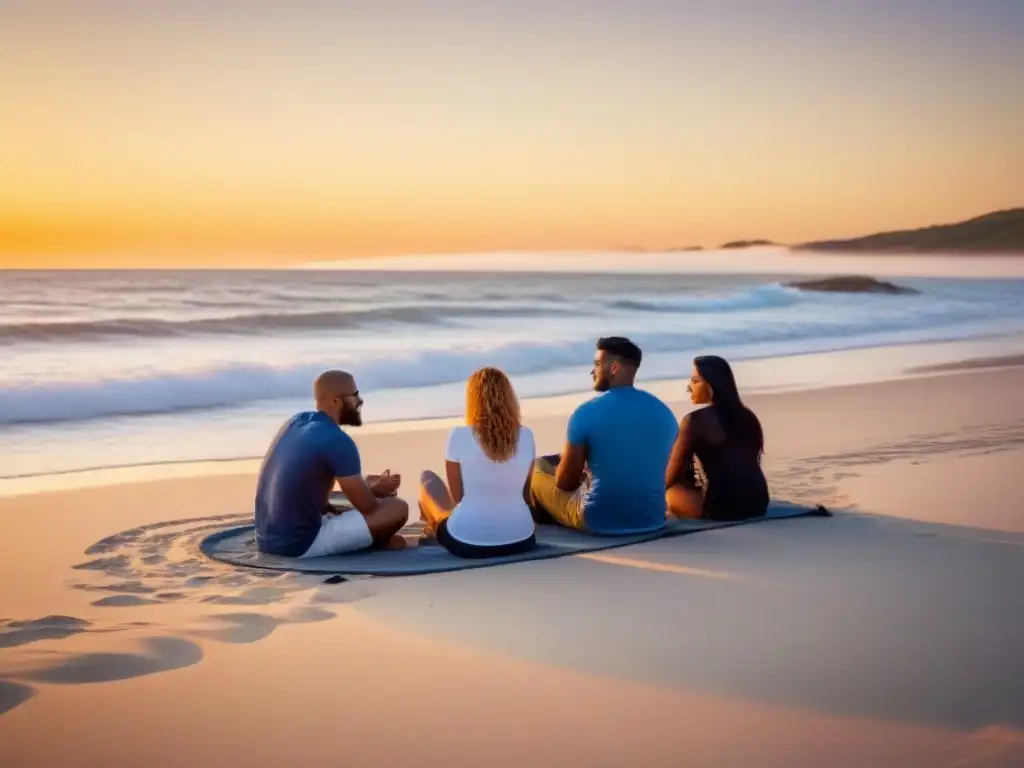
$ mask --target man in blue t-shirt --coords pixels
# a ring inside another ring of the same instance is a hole
[[[318,376],[313,387],[316,410],[299,413],[285,423],[272,441],[260,470],[255,501],[256,544],[261,552],[290,557],[313,557],[348,552],[375,546],[400,548],[405,542],[397,533],[408,520],[408,504],[396,495],[401,480],[398,474],[363,477],[359,452],[355,443],[340,425],[361,426],[361,407],[363,403],[352,374],[331,369]],[[329,497],[336,481],[353,508],[339,511],[330,505]]]
[[[531,481],[533,503],[561,525],[600,534],[619,535],[648,532],[661,529],[665,525],[666,511],[665,472],[678,431],[678,424],[672,411],[657,397],[633,386],[642,355],[637,345],[622,336],[598,339],[592,374],[595,390],[601,394],[579,406],[569,419],[566,444],[562,454],[537,459]]]

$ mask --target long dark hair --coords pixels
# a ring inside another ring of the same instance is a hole
[[[712,402],[724,431],[727,437],[751,448],[759,458],[763,454],[764,440],[762,427],[757,417],[741,400],[732,370],[727,361],[719,356],[697,356],[693,362],[701,377],[710,385],[712,392]]]

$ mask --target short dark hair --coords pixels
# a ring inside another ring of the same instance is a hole
[[[640,366],[642,358],[642,353],[639,347],[629,339],[624,337],[603,337],[598,339],[597,344],[597,349],[620,358],[636,367]]]

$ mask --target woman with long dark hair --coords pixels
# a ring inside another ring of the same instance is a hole
[[[686,415],[681,421],[677,438],[666,472],[666,497],[669,513],[676,517],[718,520],[738,520],[765,515],[769,502],[767,482],[760,466],[764,445],[763,431],[758,418],[741,400],[732,370],[727,361],[717,356],[695,357],[688,390],[693,403],[703,407]]]

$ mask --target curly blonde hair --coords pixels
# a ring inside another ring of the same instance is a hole
[[[494,461],[505,462],[515,455],[521,425],[519,402],[509,379],[500,369],[485,366],[473,373],[469,378],[466,391],[466,423],[470,425],[484,453]]]

